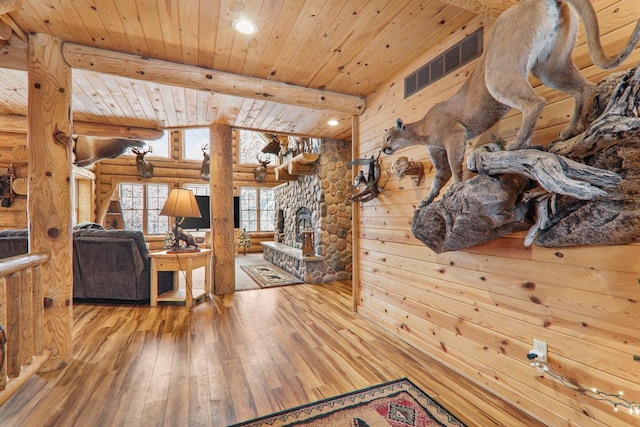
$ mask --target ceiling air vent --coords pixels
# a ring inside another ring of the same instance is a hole
[[[480,28],[457,44],[422,67],[405,78],[405,86],[404,97],[405,99],[427,86],[476,58],[482,54],[483,40],[483,29]]]

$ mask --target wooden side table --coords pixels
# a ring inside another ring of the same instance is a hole
[[[157,306],[158,301],[184,301],[186,307],[191,307],[194,300],[210,294],[211,249],[202,249],[198,252],[173,252],[167,253],[167,251],[155,252],[149,254],[151,264],[150,291],[150,306]],[[158,271],[174,271],[174,291],[170,292],[165,292],[162,296],[158,296]],[[192,270],[201,267],[205,267],[204,287],[194,289],[192,275]],[[184,291],[179,288],[179,271],[184,271],[186,275],[186,283]]]

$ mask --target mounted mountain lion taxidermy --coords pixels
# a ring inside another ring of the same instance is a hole
[[[596,65],[604,69],[614,68],[627,58],[640,39],[640,20],[622,51],[612,58],[607,57],[601,45],[597,17],[589,0],[524,0],[503,12],[496,20],[491,40],[466,82],[450,99],[436,105],[419,121],[407,124],[397,119],[395,127],[387,132],[381,150],[388,155],[399,149],[412,145],[426,145],[436,173],[429,194],[420,204],[420,208],[432,202],[452,175],[454,184],[460,182],[466,142],[484,132],[499,122],[512,107],[522,111],[522,124],[510,149],[528,148],[536,122],[545,104],[545,99],[535,93],[528,81],[528,74],[532,73],[547,86],[564,92],[574,97],[575,107],[571,121],[560,134],[560,139],[568,139],[584,131],[589,107],[592,101],[595,85],[586,80],[572,62],[571,55],[575,42],[578,21],[569,6],[573,7],[583,22],[590,55]]]

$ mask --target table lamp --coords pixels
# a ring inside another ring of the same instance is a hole
[[[174,188],[171,191],[164,205],[159,214],[166,216],[175,216],[174,239],[173,247],[166,252],[176,252],[183,251],[180,246],[180,240],[179,225],[185,217],[195,217],[199,218],[202,216],[193,193],[191,190]],[[183,218],[178,222],[178,217]]]

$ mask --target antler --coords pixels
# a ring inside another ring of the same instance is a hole
[[[267,158],[267,159],[262,160],[260,156],[260,154],[259,152],[256,156],[256,158],[261,165],[264,166],[265,166],[271,162],[271,159]]]
[[[143,156],[143,157],[147,154],[153,152],[153,148],[151,145],[147,145],[144,151],[139,149],[136,147],[131,148],[132,152],[139,156]]]

